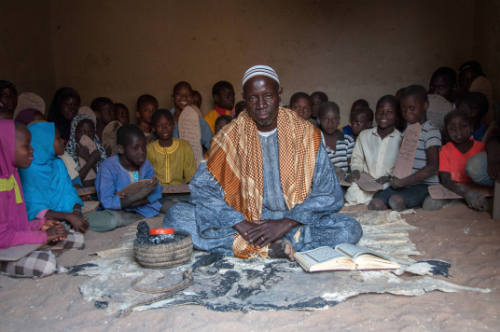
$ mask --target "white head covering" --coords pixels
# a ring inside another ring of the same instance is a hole
[[[270,78],[277,82],[279,84],[281,83],[280,82],[277,74],[275,70],[272,68],[266,65],[256,65],[250,68],[244,73],[242,81],[242,86],[251,78],[257,76],[265,76]]]

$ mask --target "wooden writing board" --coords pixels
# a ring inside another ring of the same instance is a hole
[[[182,184],[180,185],[164,185],[163,188],[162,193],[167,194],[189,193],[190,193],[190,190],[188,185],[186,184]]]
[[[90,107],[86,106],[81,106],[78,111],[78,114],[84,114],[89,115],[94,123],[94,126],[96,123],[96,117],[95,113]]]
[[[84,205],[82,208],[82,214],[89,213],[95,211],[96,211],[100,204],[100,202],[98,201],[94,201],[90,200],[92,201],[84,201]]]
[[[369,192],[375,192],[383,189],[383,185],[377,182],[376,181],[373,177],[366,173],[362,172],[361,172],[359,180],[356,181],[357,185],[363,190]]]
[[[392,175],[397,178],[402,179],[411,175],[411,170],[412,172],[415,157],[418,146],[419,137],[421,132],[421,126],[419,123],[415,123],[408,126],[405,131],[404,136],[394,168]]]
[[[14,246],[4,249],[0,249],[0,261],[16,261],[26,256],[32,252],[40,248],[43,244],[27,244],[23,245]]]
[[[113,155],[117,154],[117,133],[119,129],[122,125],[119,121],[115,120],[107,124],[103,130],[102,135],[102,140],[104,147],[107,151],[111,151],[112,156]]]
[[[148,196],[152,191],[152,190],[149,186],[151,179],[144,179],[133,183],[127,186],[120,191],[119,194],[123,194],[130,198],[132,201],[136,201],[144,198]]]
[[[187,141],[190,145],[193,151],[193,152],[196,165],[197,167],[203,158],[203,150],[201,144],[201,131],[199,119],[200,118],[199,114],[196,110],[196,106],[189,105],[184,108],[179,116],[178,125],[179,137]]]
[[[84,187],[80,188],[77,188],[77,194],[80,196],[85,196],[93,194],[97,193],[96,192],[96,188],[94,187]]]
[[[427,112],[427,119],[431,121],[437,128],[442,129],[444,128],[444,118],[448,112],[452,111],[453,107],[452,103],[451,103],[443,97],[439,95],[435,94],[430,94],[432,95],[428,95],[428,99],[429,105]]]
[[[428,189],[430,196],[434,199],[461,199],[462,197],[440,184],[430,185]],[[473,184],[461,184],[469,189],[467,190],[472,190],[478,192],[486,197],[491,197],[493,194],[491,188],[486,187]]]
[[[35,109],[39,111],[45,116],[46,107],[45,103],[42,97],[35,93],[31,92],[22,92],[18,97],[18,102],[16,108],[14,112],[14,118],[22,111],[26,109]]]

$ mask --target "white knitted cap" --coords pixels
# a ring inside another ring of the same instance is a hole
[[[277,74],[275,70],[272,68],[266,65],[256,65],[250,68],[244,73],[242,81],[242,86],[251,78],[257,76],[265,76],[270,78],[274,80],[279,84],[280,84],[280,82]]]

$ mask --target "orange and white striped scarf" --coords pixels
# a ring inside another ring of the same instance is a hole
[[[262,152],[257,128],[254,122],[246,112],[242,112],[237,118],[223,128],[220,133],[213,138],[208,154],[207,166],[209,170],[219,183],[224,191],[227,204],[241,213],[250,222],[256,222],[261,219],[263,198]],[[292,209],[296,205],[302,203],[310,192],[312,183],[317,154],[321,141],[320,131],[308,122],[303,120],[293,111],[280,107],[278,114],[277,125],[280,177],[284,198],[288,209]],[[254,256],[267,257],[267,248],[258,249],[248,243],[237,233],[233,242],[233,251],[235,256],[243,258]]]

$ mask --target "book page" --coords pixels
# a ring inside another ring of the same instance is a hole
[[[360,270],[381,269],[396,269],[400,267],[398,263],[393,261],[391,258],[381,253],[377,252],[365,247],[358,246],[351,244],[347,243],[343,243],[334,248],[338,251],[352,258],[356,264],[356,268]]]
[[[330,247],[324,246],[309,251],[303,252],[301,254],[309,259],[314,261],[313,264],[318,263],[324,262],[335,258],[345,256],[332,248]]]
[[[396,160],[392,176],[402,179],[410,175],[413,167],[414,160],[418,146],[418,142],[421,131],[421,126],[419,123],[415,123],[408,126],[405,131],[403,141],[402,141],[398,156]]]
[[[380,253],[374,251],[368,248],[355,245],[348,243],[343,243],[336,246],[335,249],[336,250],[346,255],[355,259],[361,255],[369,254],[372,255],[383,258],[384,259],[390,260],[390,258]]]

